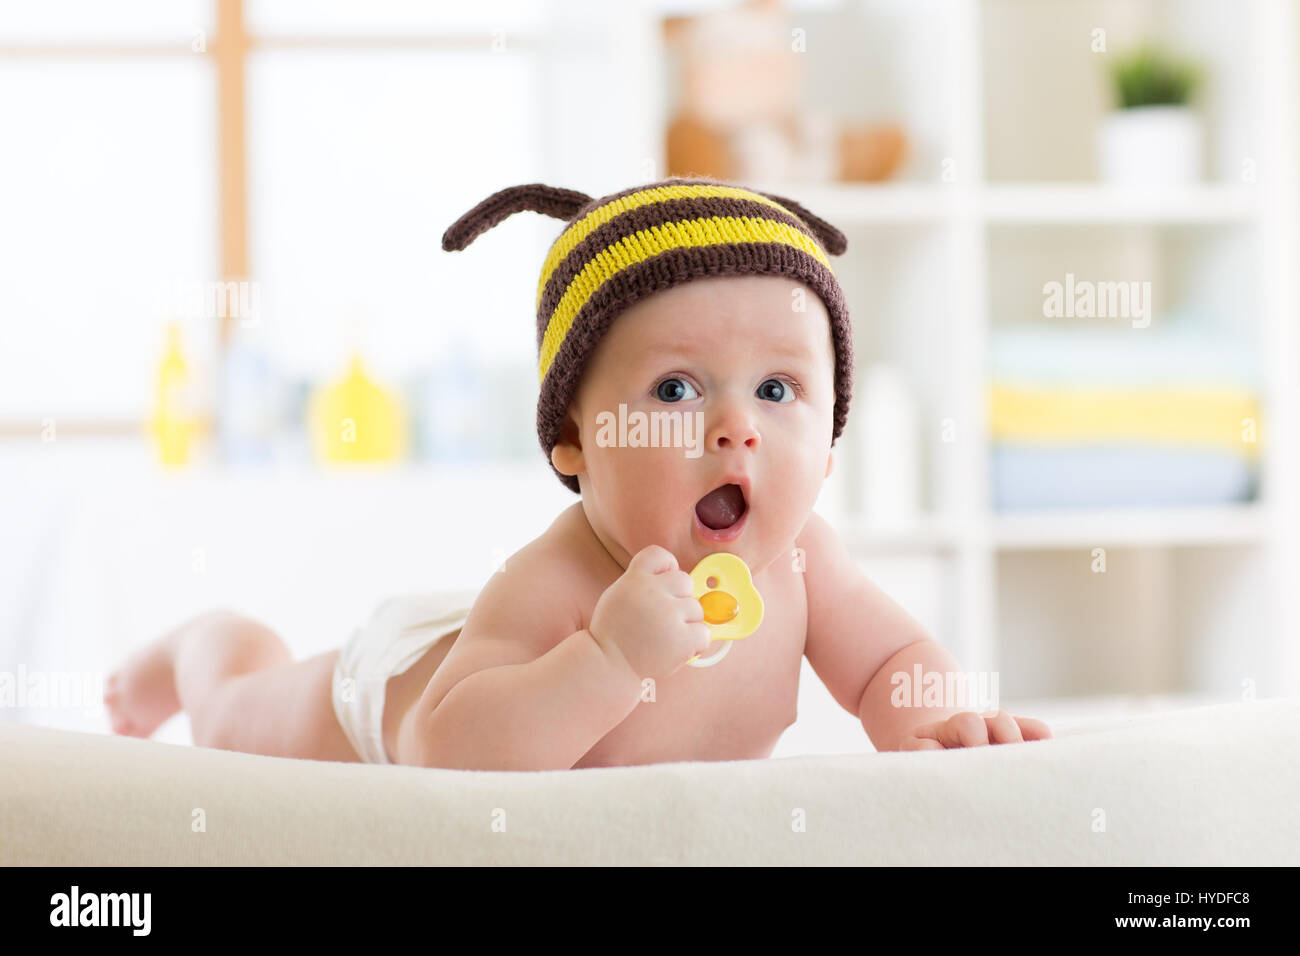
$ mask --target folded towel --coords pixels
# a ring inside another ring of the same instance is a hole
[[[1211,449],[1172,446],[1162,447],[1128,443],[1044,446],[1033,444],[1005,443],[994,446],[991,453],[991,492],[996,510],[1043,508],[1207,505],[1249,500],[1255,495],[1256,468],[1242,456]]]
[[[1228,387],[1193,389],[1043,388],[1033,389],[994,384],[990,390],[990,426],[993,442],[1012,441],[1047,445],[1126,441],[1142,444],[1191,446],[1254,459],[1258,455],[1262,437],[1259,428],[1259,404],[1253,392]]]
[[[1080,322],[1059,325],[1040,322],[995,326],[990,338],[988,370],[991,380],[1001,384],[1027,386],[1102,387],[1106,386],[1185,387],[1219,386],[1249,390],[1256,390],[1260,382],[1256,352],[1238,336],[1225,335],[1218,326],[1187,316],[1167,316],[1145,329],[1101,328]]]

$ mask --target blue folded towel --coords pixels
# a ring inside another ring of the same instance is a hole
[[[1146,328],[1106,328],[1087,324],[1078,319],[996,326],[990,335],[989,374],[993,384],[1036,386],[1143,386],[1160,387],[1233,386],[1256,390],[1259,384],[1258,359],[1254,349],[1240,336],[1225,334],[1219,327],[1188,314],[1179,317],[1163,316]]]
[[[1154,446],[1126,443],[1053,446],[998,442],[991,450],[991,488],[995,510],[1042,508],[1206,505],[1249,500],[1255,496],[1256,470],[1245,458],[1209,449],[1172,446]]]

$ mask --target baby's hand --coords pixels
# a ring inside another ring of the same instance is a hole
[[[1000,709],[987,715],[981,715],[971,711],[957,713],[944,720],[914,728],[900,743],[898,750],[922,750],[945,749],[1048,739],[1053,735],[1047,725],[1041,721],[1033,718],[1013,717]]]
[[[707,651],[710,634],[709,626],[703,622],[703,609],[694,595],[694,587],[689,574],[679,569],[675,557],[663,547],[651,545],[634,555],[623,575],[607,588],[596,603],[588,630],[599,645],[614,659],[622,658],[639,677],[660,677],[671,673],[693,656]]]

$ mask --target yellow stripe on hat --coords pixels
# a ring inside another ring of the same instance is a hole
[[[597,253],[572,280],[550,317],[542,342],[539,363],[539,382],[544,379],[574,320],[586,303],[604,283],[617,273],[652,257],[673,249],[756,242],[780,244],[806,252],[830,270],[830,265],[824,253],[808,234],[783,222],[755,217],[709,217],[698,219],[673,221],[650,227],[624,237]]]
[[[621,197],[601,206],[567,228],[550,250],[543,266],[538,287],[535,309],[539,309],[546,285],[557,267],[569,253],[590,234],[602,225],[619,215],[635,208],[673,200],[699,198],[736,198],[762,203],[792,215],[788,209],[771,199],[746,189],[729,186],[699,185],[671,185],[650,188]]]

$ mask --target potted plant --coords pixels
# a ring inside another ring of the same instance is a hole
[[[1118,107],[1103,120],[1098,137],[1099,163],[1103,181],[1130,184],[1186,184],[1202,178],[1203,138],[1200,118],[1188,103],[1199,83],[1200,71],[1196,64],[1170,55],[1148,44],[1116,57],[1110,69]]]

